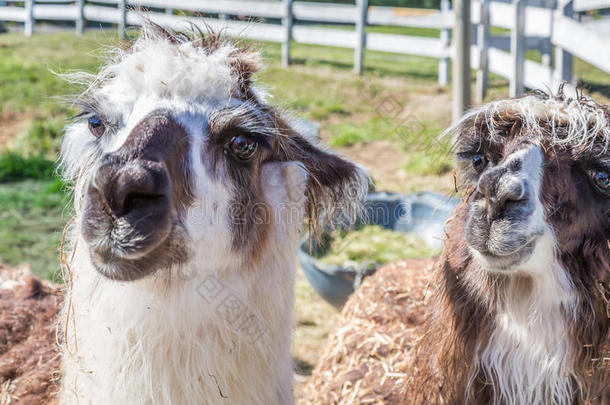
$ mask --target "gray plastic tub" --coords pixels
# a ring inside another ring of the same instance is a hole
[[[431,247],[440,247],[444,238],[444,225],[455,209],[459,200],[441,194],[429,192],[405,195],[385,192],[376,192],[368,195],[366,205],[367,218],[366,223],[380,225],[388,229],[415,234]],[[323,263],[313,256],[321,252],[325,247],[313,244],[311,255],[309,238],[306,236],[301,240],[298,252],[298,259],[307,279],[319,295],[334,306],[340,308],[359,285],[364,277],[373,273],[365,264],[345,267]]]

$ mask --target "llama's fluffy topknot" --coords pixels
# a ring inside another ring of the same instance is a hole
[[[126,48],[114,48],[110,50],[107,64],[96,75],[81,72],[64,75],[66,79],[87,88],[76,100],[77,103],[88,102],[92,98],[103,97],[105,93],[130,95],[146,93],[165,98],[197,101],[202,99],[209,100],[226,98],[227,95],[249,98],[253,96],[250,84],[252,74],[259,70],[261,65],[261,57],[259,52],[247,46],[240,46],[234,41],[229,40],[220,33],[215,33],[206,27],[204,31],[192,23],[189,30],[177,32],[167,30],[151,21],[146,21],[137,39]]]
[[[610,109],[577,92],[574,96],[567,96],[562,85],[555,96],[538,90],[517,98],[492,102],[470,111],[457,123],[446,131],[444,135],[450,135],[459,141],[459,136],[473,129],[481,128],[485,130],[492,142],[501,142],[505,134],[505,130],[518,120],[531,139],[543,141],[549,147],[569,147],[581,150],[594,150],[600,153],[606,153],[610,145]]]

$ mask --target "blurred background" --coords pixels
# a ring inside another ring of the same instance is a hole
[[[564,81],[605,104],[610,104],[610,0],[516,0],[512,1],[466,0],[275,1],[222,0],[66,1],[29,0],[24,2],[0,1],[0,263],[12,266],[28,264],[36,275],[59,282],[59,249],[63,228],[72,215],[67,189],[54,170],[64,126],[77,111],[61,99],[80,91],[58,77],[57,73],[81,70],[94,73],[104,61],[105,51],[135,37],[142,13],[163,26],[184,30],[186,21],[204,22],[212,28],[259,44],[267,66],[256,78],[258,84],[270,89],[274,102],[303,120],[303,130],[335,150],[370,168],[377,190],[395,193],[380,196],[383,203],[398,198],[401,204],[445,204],[453,201],[433,199],[453,192],[452,160],[447,142],[437,140],[438,134],[466,109],[491,100],[522,94],[530,89],[554,90]],[[296,291],[297,322],[295,326],[294,356],[297,372],[297,395],[319,357],[342,300],[322,299],[299,269]],[[427,257],[438,253],[438,246],[421,241],[418,235],[402,238],[375,228],[350,239],[338,235],[325,264],[339,266],[346,262],[359,269],[404,257]],[[307,277],[320,289],[315,262]],[[355,277],[349,274],[346,279],[350,289]],[[435,215],[443,222],[448,212]],[[426,191],[440,194],[414,194]]]

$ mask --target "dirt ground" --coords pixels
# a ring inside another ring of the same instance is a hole
[[[0,112],[0,150],[10,145],[10,142],[30,126],[33,120],[33,114],[30,112]]]
[[[388,191],[408,193],[416,191],[429,190],[450,193],[453,187],[453,181],[451,172],[441,175],[415,175],[404,169],[404,165],[409,161],[409,154],[399,149],[390,141],[376,141],[365,145],[356,145],[345,148],[339,148],[338,151],[345,156],[358,162],[368,168],[375,182],[376,189],[380,191]]]

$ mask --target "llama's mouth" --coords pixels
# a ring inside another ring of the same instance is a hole
[[[161,269],[167,269],[187,260],[188,254],[183,233],[178,226],[174,226],[164,239],[158,245],[135,251],[131,250],[127,255],[123,247],[111,244],[89,246],[91,261],[97,271],[104,277],[118,281],[134,281],[150,275]]]
[[[173,253],[177,231],[176,216],[172,211],[172,200],[168,191],[144,194],[131,191],[125,192],[107,185],[108,191],[97,184],[92,185],[89,190],[82,223],[82,234],[90,249],[91,260],[97,271],[104,276],[113,280],[128,281],[136,280],[153,273],[163,266],[172,266],[169,257],[175,257]],[[125,195],[118,199],[115,194]],[[117,199],[123,202],[118,204]]]
[[[540,237],[544,232],[533,214],[534,208],[523,206],[494,220],[490,221],[475,208],[471,211],[466,230],[466,241],[474,257],[482,266],[490,271],[503,272],[510,272],[514,270],[520,265],[526,262],[532,255]]]
[[[491,271],[508,272],[514,270],[532,256],[539,238],[544,232],[544,223],[538,214],[542,209],[537,201],[530,198],[507,201],[499,206],[494,206],[487,197],[479,196],[479,198],[472,202],[466,225],[465,239],[475,259],[485,268]],[[519,193],[521,195],[531,195],[524,185],[526,191]]]
[[[534,233],[527,242],[516,249],[510,252],[493,253],[485,249],[480,250],[471,246],[470,247],[473,254],[479,263],[483,265],[487,270],[497,272],[511,272],[517,269],[519,265],[526,262],[532,255],[535,250],[540,234],[538,233]]]

